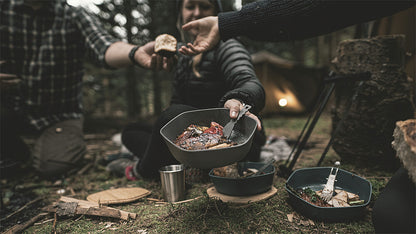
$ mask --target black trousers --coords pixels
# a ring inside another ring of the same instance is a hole
[[[372,213],[373,222],[376,233],[416,233],[416,208],[415,185],[409,177],[407,170],[401,167],[392,177],[386,186],[381,192],[373,208],[373,215]]]
[[[140,160],[136,167],[136,171],[142,176],[146,178],[158,178],[159,174],[158,170],[163,166],[180,163],[172,156],[160,133],[160,129],[172,119],[182,112],[198,109],[187,105],[177,104],[173,104],[163,111],[152,127],[146,125],[141,123],[134,123],[127,126],[122,133],[122,142],[131,152],[140,158]],[[251,149],[246,159],[250,161],[258,161],[260,154],[261,146],[264,145],[266,139],[264,130],[255,132]]]
[[[30,150],[19,134],[26,132],[33,133],[36,131],[27,124],[24,124],[23,120],[16,113],[12,111],[8,108],[2,103],[0,106],[0,157],[1,177],[6,176],[11,176],[19,172],[16,170],[20,164],[25,162],[30,159]]]

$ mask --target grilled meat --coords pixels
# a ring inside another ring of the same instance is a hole
[[[234,144],[223,137],[222,126],[215,122],[211,122],[210,128],[198,126],[199,125],[190,125],[182,134],[177,137],[175,144],[185,149],[190,150],[197,150],[228,147]]]

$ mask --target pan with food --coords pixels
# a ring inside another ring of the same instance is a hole
[[[222,126],[223,126],[230,121],[229,110],[225,108],[211,108],[184,112],[177,116],[161,128],[160,132],[173,156],[180,162],[185,165],[196,168],[208,169],[225,166],[241,160],[247,155],[251,147],[252,141],[257,125],[256,121],[250,117],[244,116],[237,122],[229,139],[232,144],[225,147],[214,147],[210,148],[202,147],[198,149],[187,149],[176,144],[178,137],[186,131],[190,125],[203,126],[211,126],[211,123],[214,122]]]
[[[369,181],[359,176],[339,168],[334,185],[334,197],[327,203],[321,198],[320,194],[325,186],[331,167],[316,167],[310,168],[299,169],[293,172],[289,177],[286,183],[286,189],[289,195],[289,203],[300,213],[314,220],[336,222],[342,222],[361,218],[365,213],[365,208],[369,203],[371,199],[372,187]]]
[[[249,196],[263,193],[268,191],[272,188],[275,171],[274,165],[263,162],[240,162],[235,164],[224,167],[212,169],[209,174],[210,178],[213,183],[216,190],[220,193],[232,196]],[[257,174],[253,174],[249,172],[256,171],[260,170],[261,168],[264,172]],[[264,165],[267,167],[263,169]]]
[[[211,122],[211,126],[209,127],[196,125],[192,124],[188,126],[184,132],[177,137],[175,144],[179,146],[184,149],[191,150],[213,149],[229,147],[236,144],[236,143],[229,140],[224,136],[223,131],[223,126],[215,122]]]

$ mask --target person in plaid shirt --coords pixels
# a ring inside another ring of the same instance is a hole
[[[83,139],[82,116],[82,79],[84,70],[83,65],[85,57],[106,68],[122,68],[133,64],[146,68],[171,70],[172,59],[163,58],[153,52],[154,42],[150,42],[140,47],[126,43],[113,37],[104,30],[97,19],[90,15],[83,9],[70,6],[63,0],[12,0],[1,2],[0,51],[1,123],[1,141],[0,168],[2,177],[12,175],[23,161],[28,161],[30,150],[20,137],[21,133],[33,129],[39,136],[36,141],[33,151],[33,167],[44,176],[55,176],[60,175],[76,167],[85,152],[85,143]]]

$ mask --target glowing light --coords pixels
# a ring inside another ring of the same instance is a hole
[[[236,0],[234,3],[235,10],[240,10],[242,7],[242,0]]]
[[[283,98],[279,99],[278,103],[280,107],[285,107],[288,103],[287,99]]]

